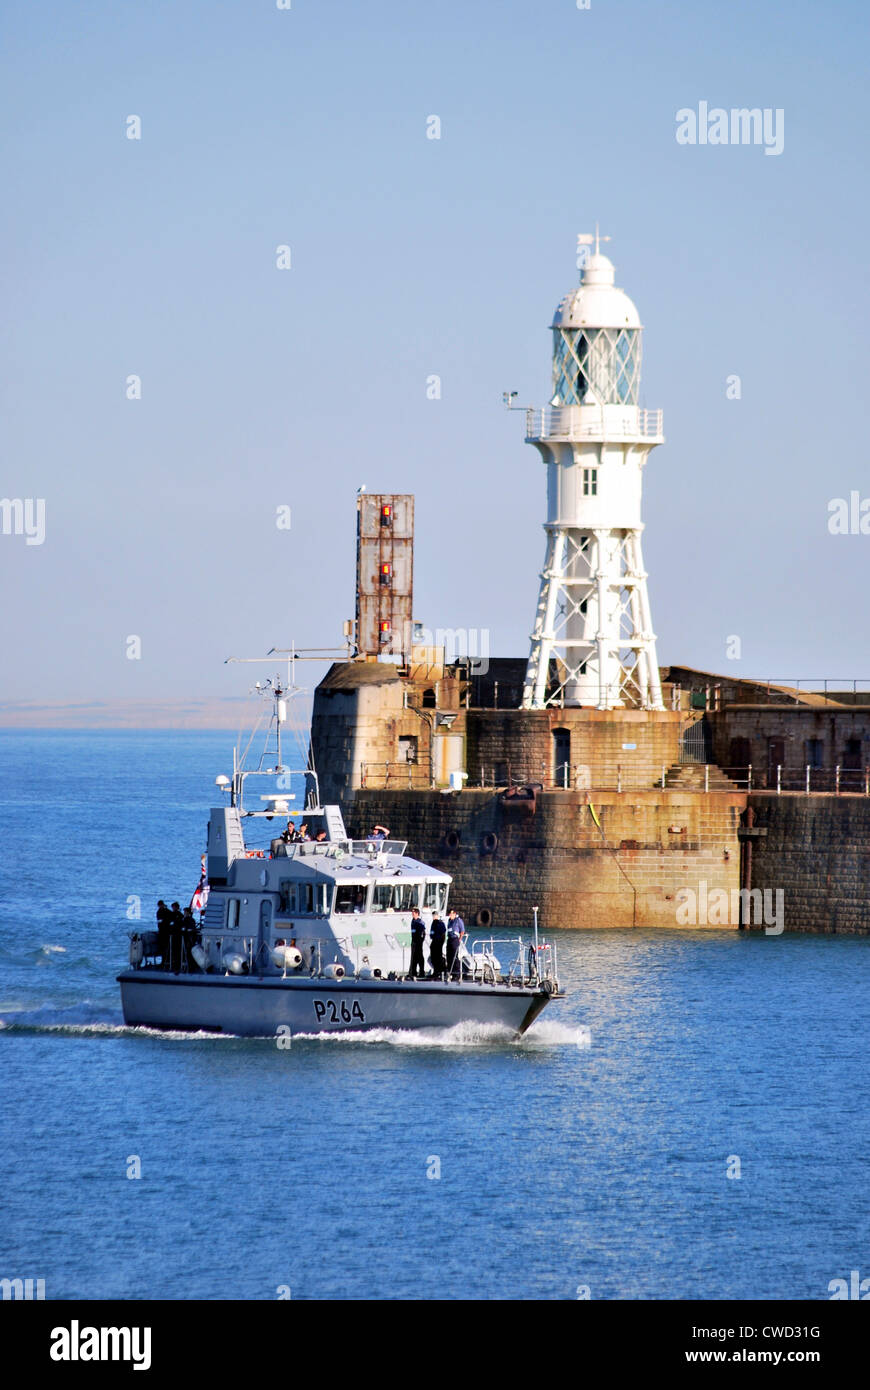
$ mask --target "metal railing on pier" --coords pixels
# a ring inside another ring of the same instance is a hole
[[[751,764],[743,768],[725,767],[721,770],[742,790],[770,792],[777,794],[822,794],[870,796],[870,766],[852,767],[837,765],[832,768],[819,767],[808,764],[794,767],[778,764],[767,769],[754,768]]]
[[[729,679],[724,677],[696,685],[675,682],[671,687],[671,707],[677,709],[683,707],[683,696],[692,709],[715,711],[728,704],[816,705],[821,704],[842,705],[870,705],[870,678],[760,678],[740,676]]]
[[[360,767],[360,786],[366,789],[387,790],[422,790],[431,788],[431,776],[427,768],[419,763],[404,761],[394,762],[361,762]]]

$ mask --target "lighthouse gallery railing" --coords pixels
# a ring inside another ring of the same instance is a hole
[[[606,422],[601,414],[597,418],[581,417],[580,410],[584,407],[565,406],[540,409],[526,409],[526,440],[554,437],[622,439],[659,439],[663,432],[663,411],[659,409],[637,409],[636,419],[624,418],[622,422]]]

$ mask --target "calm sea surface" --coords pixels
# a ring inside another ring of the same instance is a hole
[[[45,1278],[47,1298],[275,1298],[283,1285],[297,1298],[573,1299],[582,1285],[599,1299],[828,1298],[828,1282],[857,1269],[870,1276],[868,1000],[869,939],[686,931],[557,933],[566,1001],[552,1006],[521,1042],[470,1030],[426,1038],[378,1033],[366,1039],[297,1041],[285,1052],[268,1042],[144,1034],[122,1027],[116,973],[127,961],[128,898],[138,895],[149,927],[158,896],[187,902],[196,883],[214,777],[231,765],[231,734],[0,733],[3,787],[0,941],[0,1277]],[[141,1159],[141,1180],[125,1176],[133,1155]]]

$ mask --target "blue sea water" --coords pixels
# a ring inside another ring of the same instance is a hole
[[[468,1027],[443,1034],[295,1040],[291,1048],[230,1038],[157,1035],[123,1028],[115,975],[126,963],[129,900],[139,896],[147,920],[159,896],[187,901],[196,883],[215,773],[226,771],[232,739],[223,733],[0,733],[4,793],[0,953],[0,1277],[45,1278],[47,1298],[273,1299],[289,1288],[294,1299],[574,1299],[585,1286],[593,1299],[827,1299],[830,1280],[870,1271],[867,1164],[870,1092],[867,1058],[869,939],[847,937],[644,931],[557,932],[565,1000],[551,1006],[523,1040]],[[141,1161],[141,1179],[126,1177],[134,1155]]]

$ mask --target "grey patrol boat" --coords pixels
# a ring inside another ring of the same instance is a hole
[[[208,894],[197,941],[173,957],[155,931],[131,935],[130,968],[119,975],[123,1015],[127,1025],[258,1037],[393,1030],[445,1029],[464,1022],[505,1027],[520,1036],[559,992],[555,946],[536,939],[490,937],[462,943],[451,978],[409,978],[412,908],[418,907],[426,925],[446,912],[451,876],[408,855],[406,842],[385,838],[349,839],[338,805],[320,806],[316,772],[310,767],[295,773],[281,763],[281,730],[286,718],[286,687],[277,681],[266,683],[274,702],[275,753],[262,755],[259,767],[246,770],[235,753],[233,778],[216,778],[229,803],[210,810],[206,865]],[[246,821],[300,815],[318,838],[271,840],[268,850],[247,848],[243,827]],[[247,809],[244,798],[252,778],[270,778],[274,790],[260,795],[261,809]],[[293,786],[304,790],[305,811],[292,810]]]

